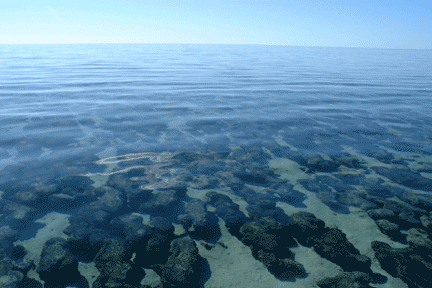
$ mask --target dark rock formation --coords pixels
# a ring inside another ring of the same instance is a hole
[[[218,220],[214,213],[206,213],[205,208],[205,203],[199,199],[192,199],[190,202],[185,204],[185,209],[187,213],[178,217],[179,221],[182,223],[183,227],[187,230],[190,237],[195,240],[204,240],[210,243],[216,243],[221,236],[220,227],[219,229]]]
[[[359,252],[346,238],[345,234],[337,228],[331,228],[327,231],[320,235],[313,237],[313,248],[319,255],[336,264],[343,268],[347,272],[359,271],[366,272],[371,272],[370,269],[371,261],[368,257],[359,254]]]
[[[402,279],[410,287],[417,287],[421,288],[432,287],[432,279],[430,276],[432,272],[432,242],[428,237],[425,231],[418,229],[410,229],[408,232],[409,236],[407,238],[409,246],[408,248],[391,248],[391,246],[385,243],[378,241],[372,241],[372,248],[375,252],[375,256],[384,270],[394,277]]]
[[[34,262],[30,260],[22,261],[27,252],[23,246],[14,246],[12,243],[18,239],[18,235],[17,231],[13,230],[8,226],[2,226],[0,229],[0,269],[1,287],[12,288],[21,287],[18,285],[31,284],[35,284],[36,281],[32,279],[30,281],[27,277],[27,274],[30,269],[36,269]],[[37,284],[32,287],[40,288]]]
[[[390,219],[394,217],[395,215],[395,213],[391,210],[387,209],[383,209],[379,208],[381,209],[374,209],[367,211],[368,215],[374,220],[381,219]]]
[[[105,240],[111,238],[110,230],[98,229],[91,225],[85,222],[79,222],[75,223],[71,223],[63,232],[69,237],[65,246],[78,260],[86,263],[91,262],[102,247],[103,247]]]
[[[93,261],[100,273],[93,287],[139,287],[145,272],[143,268],[152,269],[160,276],[163,287],[202,287],[210,276],[208,263],[198,253],[196,242],[209,250],[218,245],[227,248],[220,240],[219,218],[223,220],[230,233],[251,249],[253,257],[262,263],[279,280],[290,281],[307,276],[306,271],[290,249],[300,244],[314,249],[317,254],[341,267],[345,271],[340,275],[322,280],[317,283],[319,287],[370,287],[369,283],[381,283],[385,277],[371,272],[371,259],[361,254],[348,240],[345,234],[336,227],[329,227],[312,213],[302,212],[287,216],[281,208],[275,207],[278,201],[300,208],[305,208],[306,195],[294,189],[293,184],[281,178],[266,166],[271,157],[260,148],[243,147],[232,151],[208,151],[167,153],[161,154],[147,153],[152,160],[140,159],[130,162],[137,166],[128,170],[125,162],[118,162],[123,172],[111,175],[104,186],[95,189],[87,176],[71,176],[7,189],[0,200],[0,276],[7,276],[6,287],[42,287],[40,283],[26,277],[29,270],[35,268],[34,263],[21,261],[27,252],[23,246],[13,246],[19,233],[5,226],[13,223],[12,228],[21,231],[36,217],[51,211],[68,211],[70,225],[63,231],[69,239],[53,238],[46,242],[37,271],[47,285],[68,285],[86,282],[77,269],[78,261],[88,263]],[[275,147],[275,155],[296,161],[306,173],[325,172],[333,175],[313,175],[297,182],[312,192],[335,213],[349,213],[349,206],[362,208],[375,221],[381,232],[395,241],[410,244],[407,249],[392,249],[384,243],[374,242],[372,246],[383,268],[392,275],[415,287],[427,287],[431,284],[427,277],[432,266],[430,234],[432,226],[432,196],[413,194],[406,188],[393,187],[382,180],[370,179],[364,176],[372,172],[362,162],[345,152],[329,156],[332,160],[326,160],[321,156]],[[428,191],[429,182],[416,171],[411,171],[402,160],[397,167],[393,155],[382,151],[368,153],[382,162],[392,164],[392,169],[373,166],[372,170],[404,186]],[[220,187],[247,202],[247,217],[228,196],[217,192]],[[212,189],[203,200],[190,198],[186,192],[188,187],[201,190]],[[172,222],[181,223],[186,231],[181,237],[175,235]],[[144,225],[142,217],[132,212],[138,212],[150,217],[150,222]],[[353,169],[363,169],[357,174],[347,173],[343,166]]]
[[[301,278],[306,276],[305,270],[301,264],[293,260],[295,255],[286,247],[293,247],[297,246],[296,241],[290,235],[288,227],[280,223],[271,217],[263,217],[258,220],[245,223],[240,229],[240,234],[244,236],[240,240],[246,245],[250,247],[253,256],[267,267],[270,272],[274,274],[278,278],[282,279],[297,278]]]
[[[151,199],[140,206],[139,210],[145,213],[160,216],[167,216],[172,214],[175,207],[179,204],[179,200],[177,197],[175,190],[168,190],[164,191],[154,191]]]
[[[295,239],[302,245],[307,247],[311,247],[314,243],[313,237],[316,235],[320,235],[324,233],[325,229],[325,223],[321,220],[316,218],[314,214],[309,212],[298,212],[290,216],[291,224],[290,228],[293,232],[292,234]]]
[[[272,158],[269,154],[265,153],[262,149],[253,147],[242,147],[241,149],[237,149],[232,152],[228,159],[234,159],[244,165],[248,165],[249,166],[254,164],[256,165],[263,166],[268,164],[268,160]]]
[[[388,221],[389,220],[384,219],[380,219],[380,220],[375,221],[378,227],[382,233],[390,237],[393,241],[404,242],[405,238],[405,236],[404,235],[400,233],[400,229],[399,225],[396,224]]]
[[[170,253],[168,260],[165,264],[157,264],[150,266],[161,278],[163,287],[199,287],[200,283],[204,283],[205,277],[207,271],[202,271],[202,258],[198,253],[198,249],[194,241],[188,237],[182,237],[171,242]]]
[[[227,196],[211,191],[206,194],[209,201],[206,203],[210,204],[216,208],[215,214],[219,217],[223,219],[227,227],[230,231],[234,236],[241,226],[247,221],[247,217],[239,209],[239,205],[233,203],[231,199]]]
[[[338,265],[346,272],[352,272],[359,271],[367,274],[374,279],[374,282],[385,277],[374,273],[370,270],[371,260],[366,256],[359,254],[359,252],[347,239],[344,233],[337,228],[331,228],[325,227],[325,223],[321,220],[317,219],[312,213],[304,212],[299,212],[290,216],[291,221],[290,226],[294,238],[302,245],[308,247],[313,247],[316,253],[322,257]]]
[[[384,176],[390,179],[394,182],[405,186],[413,189],[427,191],[432,191],[432,180],[424,177],[419,173],[413,172],[408,168],[402,169],[404,168],[388,168],[379,166],[370,167],[378,174]]]
[[[145,271],[131,260],[133,253],[125,241],[111,239],[106,242],[104,246],[95,257],[94,262],[96,267],[100,273],[99,277],[94,281],[93,287],[138,287],[140,282],[145,275]]]
[[[321,288],[354,288],[352,287],[360,288],[364,288],[373,287],[368,284],[374,281],[368,274],[361,272],[348,272],[342,273],[334,277],[327,277],[317,282],[317,285]]]
[[[78,260],[69,252],[65,248],[66,240],[62,238],[56,237],[50,239],[45,243],[41,254],[41,258],[38,266],[36,270],[42,280],[45,281],[45,285],[50,286],[59,286],[78,282],[82,276],[78,273]]]

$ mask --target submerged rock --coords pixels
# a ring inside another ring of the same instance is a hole
[[[327,277],[317,282],[317,285],[321,288],[354,288],[352,287],[361,288],[366,288],[373,287],[369,285],[373,280],[368,274],[361,272],[355,271],[357,272],[345,272],[338,275],[334,277]]]
[[[103,248],[99,252],[94,260],[95,265],[99,272],[100,273],[93,285],[93,287],[137,287],[142,279],[145,275],[145,271],[131,260],[133,252],[125,241],[110,239],[105,244]]]
[[[203,268],[201,264],[202,259],[198,252],[198,249],[194,241],[188,237],[182,237],[171,242],[171,247],[169,251],[170,255],[167,262],[164,264],[160,264],[152,265],[151,268],[160,276],[163,287],[198,287],[198,285],[202,280],[202,273],[207,271],[202,271]]]
[[[36,270],[42,280],[49,286],[58,286],[70,283],[77,282],[80,277],[82,277],[78,271],[78,260],[65,248],[66,240],[57,236],[56,238],[52,238],[45,243],[41,254],[41,258],[37,270]]]
[[[406,248],[393,248],[388,244],[378,241],[373,241],[372,245],[375,255],[383,269],[392,276],[401,279],[411,287],[416,287],[423,288],[432,287],[432,279],[430,276],[432,272],[432,253],[430,241],[423,232],[419,233],[419,231],[410,231],[409,241],[410,247]]]
[[[401,168],[388,168],[379,166],[370,167],[378,174],[384,176],[390,179],[394,182],[405,186],[413,189],[427,191],[432,191],[432,180],[424,177],[419,173],[413,172],[408,168],[403,169]]]

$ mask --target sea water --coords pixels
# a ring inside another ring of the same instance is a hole
[[[134,44],[75,44],[71,45],[0,45],[0,198],[15,201],[14,195],[39,183],[73,175],[86,175],[96,188],[105,185],[112,174],[124,172],[135,165],[157,164],[159,155],[181,151],[231,151],[255,146],[273,155],[272,166],[277,173],[283,154],[280,149],[300,155],[321,155],[324,159],[347,152],[358,157],[378,156],[371,165],[384,165],[395,155],[411,159],[412,169],[431,161],[432,149],[432,55],[430,50],[415,50],[238,45]],[[49,212],[72,216],[80,208],[74,207],[71,212],[64,208],[57,211],[42,211],[34,220]],[[22,234],[21,240],[29,239],[37,233],[30,225]],[[421,175],[432,180],[432,170],[424,168]],[[295,211],[308,207],[303,203],[291,206]],[[1,219],[1,225],[13,225],[9,219]],[[303,176],[290,174],[297,180]]]
[[[71,45],[0,45],[0,183],[19,175],[9,174],[14,170],[24,178],[51,177],[50,173],[67,174],[69,169],[77,169],[84,172],[87,168],[69,167],[66,163],[79,155],[93,156],[107,149],[138,151],[199,149],[203,147],[224,148],[234,145],[256,145],[270,142],[288,145],[305,152],[334,153],[341,150],[341,145],[372,149],[381,145],[400,152],[412,153],[431,152],[432,98],[432,55],[430,51],[353,48],[334,48],[246,45],[106,44],[75,44]],[[43,171],[35,167],[47,167],[47,163],[56,163],[55,171]]]

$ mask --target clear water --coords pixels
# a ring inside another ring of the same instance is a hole
[[[93,176],[108,176],[136,164],[132,156],[124,156],[132,153],[227,150],[231,151],[239,147],[253,147],[268,148],[282,158],[281,147],[299,155],[322,155],[327,157],[350,151],[357,155],[378,155],[384,151],[393,155],[406,155],[412,170],[423,173],[421,177],[432,179],[432,169],[418,166],[432,162],[432,55],[430,51],[416,50],[402,50],[234,45],[112,44],[68,45],[0,45],[0,198],[11,200],[22,187],[71,175],[87,175],[100,185],[107,183],[107,178]],[[21,232],[21,241],[34,237],[42,225],[36,223]],[[380,187],[374,192],[389,198],[391,192]],[[0,226],[12,224],[9,218],[0,216]],[[302,202],[296,209],[311,208]],[[425,195],[432,190],[427,190],[413,192]]]
[[[236,45],[103,44],[77,45],[0,45],[0,170],[22,164],[24,169],[54,161],[59,163],[77,155],[93,155],[108,148],[142,151],[192,149],[203,147],[227,147],[231,145],[252,145],[278,141],[278,136],[301,151],[308,152],[334,153],[340,150],[341,145],[377,147],[381,145],[403,152],[431,152],[432,122],[432,98],[432,55],[430,51],[414,50],[397,50]],[[317,140],[325,141],[325,145],[314,144]],[[8,181],[7,176],[3,176],[0,181]]]

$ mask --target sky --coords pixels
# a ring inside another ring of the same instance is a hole
[[[432,0],[294,0],[163,0],[76,0],[64,1],[14,0],[1,2],[0,9],[0,44],[58,44],[81,43],[172,43],[203,44],[247,44],[334,47],[352,47],[406,49],[432,49]]]

